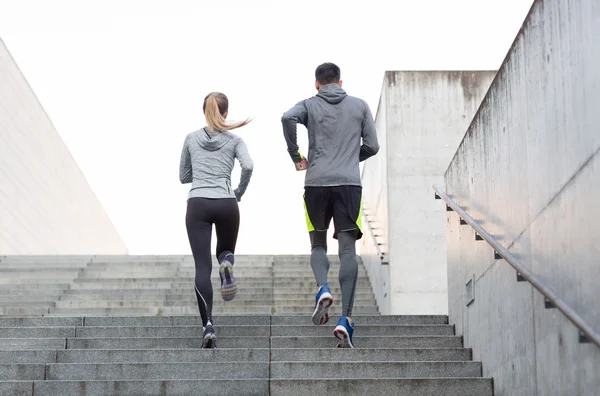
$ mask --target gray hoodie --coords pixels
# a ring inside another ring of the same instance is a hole
[[[314,97],[301,101],[283,115],[282,120],[284,134],[290,156],[295,163],[300,162],[302,158],[297,143],[297,123],[307,126],[309,140],[308,167],[305,179],[305,187],[320,186],[361,185],[359,163],[376,154],[379,149],[373,118],[369,108],[365,101],[358,98],[347,95],[338,83],[325,85]]]
[[[188,198],[200,197],[207,198],[236,198],[239,202],[249,183],[253,169],[253,162],[248,152],[247,146],[242,139],[229,131],[209,132],[207,127],[191,133],[186,137],[181,156],[180,167],[180,183],[193,183]],[[240,184],[234,191],[231,186],[231,175],[236,157],[242,169]]]

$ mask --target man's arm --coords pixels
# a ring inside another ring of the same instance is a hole
[[[186,138],[181,154],[179,176],[181,184],[191,183],[193,180],[191,158],[188,147],[188,138]]]
[[[303,101],[297,104],[283,115],[281,119],[283,127],[284,136],[286,140],[288,151],[294,163],[298,163],[302,161],[304,157],[300,153],[297,143],[297,125],[298,123],[306,125],[307,121],[307,111]]]
[[[374,121],[370,110],[365,101],[365,117],[363,121],[361,136],[362,138],[362,144],[360,148],[360,153],[359,157],[360,161],[364,161],[369,158],[375,155],[379,150],[379,145],[377,137],[376,132]]]

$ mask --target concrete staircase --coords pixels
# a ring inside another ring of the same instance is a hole
[[[481,363],[471,361],[471,350],[465,349],[444,316],[382,316],[378,314],[364,269],[360,269],[356,315],[355,350],[338,350],[332,333],[340,304],[339,288],[335,279],[340,264],[333,258],[331,286],[336,299],[333,322],[324,327],[313,326],[310,321],[315,287],[307,256],[252,256],[236,258],[236,276],[239,281],[238,295],[232,303],[223,303],[215,287],[215,322],[218,338],[218,350],[201,350],[201,326],[192,287],[193,265],[189,257],[129,257],[18,257],[0,258],[0,299],[4,317],[0,317],[0,395],[321,395],[401,395],[492,396],[492,379],[482,378]]]

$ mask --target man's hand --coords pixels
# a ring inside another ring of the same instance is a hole
[[[302,160],[299,162],[295,164],[296,170],[299,171],[303,171],[307,169],[308,165],[306,158],[302,157]]]

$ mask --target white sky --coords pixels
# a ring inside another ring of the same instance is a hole
[[[304,173],[296,172],[288,155],[281,130],[280,115],[301,99],[314,95],[314,68],[326,60],[339,64],[347,93],[367,99],[375,116],[384,70],[487,70],[499,68],[531,5],[531,0],[325,0],[261,0],[197,1],[181,0],[102,0],[0,0],[0,34],[133,255],[190,253],[184,223],[186,198],[189,187],[179,184],[178,169],[182,142],[188,133],[203,126],[202,100],[209,91],[222,91],[230,98],[230,120],[254,117],[252,124],[236,132],[244,138],[256,165],[253,178],[241,204],[242,222],[237,252],[245,254],[309,253],[302,201]],[[306,137],[303,129],[299,134],[302,149],[306,152]],[[233,178],[236,184],[240,174],[238,166]]]

